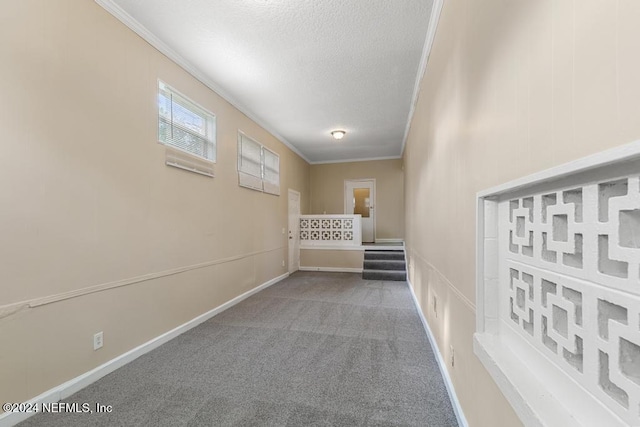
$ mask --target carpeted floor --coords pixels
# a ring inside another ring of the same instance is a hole
[[[415,308],[406,282],[364,281],[358,274],[300,272],[260,292],[98,381],[65,400],[71,402],[114,405],[111,413],[95,414],[40,414],[25,421],[21,426],[295,426],[457,426],[456,420],[440,372]]]

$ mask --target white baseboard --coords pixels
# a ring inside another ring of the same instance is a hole
[[[30,406],[38,405],[40,408],[42,403],[54,403],[66,398],[110,373],[198,325],[256,293],[288,277],[290,273],[286,273],[260,285],[205,313],[145,343],[99,366],[94,369],[53,388],[26,402]],[[11,427],[35,414],[33,413],[5,413],[0,414],[0,427]]]
[[[394,238],[390,238],[380,239],[376,238],[375,241],[375,243],[403,243],[404,245],[404,240],[402,239]]]
[[[298,269],[301,271],[309,271],[332,272],[337,272],[358,273],[362,273],[363,269],[361,268],[345,268],[323,267],[316,267],[302,266]]]
[[[446,386],[458,423],[460,427],[468,427],[468,423],[462,409],[447,369],[446,365],[433,334],[425,318],[416,296],[407,273],[407,282],[415,305],[427,336],[431,345]]]

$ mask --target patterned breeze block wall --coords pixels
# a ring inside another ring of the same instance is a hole
[[[315,216],[309,215],[305,215],[300,217],[300,237],[302,245],[361,245],[360,231],[360,215],[319,215]]]
[[[621,418],[631,425],[640,425],[640,176],[630,176],[528,194],[499,202],[498,215],[500,259],[500,318],[555,364]]]

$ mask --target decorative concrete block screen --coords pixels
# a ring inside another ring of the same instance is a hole
[[[570,164],[479,194],[478,285],[478,330],[474,343],[476,352],[527,425],[580,425],[609,426],[640,425],[640,159],[640,145],[633,144]]]
[[[359,246],[362,244],[361,233],[361,215],[302,215],[300,218],[300,232],[301,246]]]

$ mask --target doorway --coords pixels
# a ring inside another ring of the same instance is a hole
[[[290,189],[288,191],[288,270],[290,274],[298,270],[300,265],[300,248],[299,229],[300,207],[300,193],[294,190]]]
[[[360,214],[362,217],[362,239],[363,243],[371,243],[375,242],[375,179],[364,179],[360,180],[345,180],[345,191],[344,210],[345,214]]]

